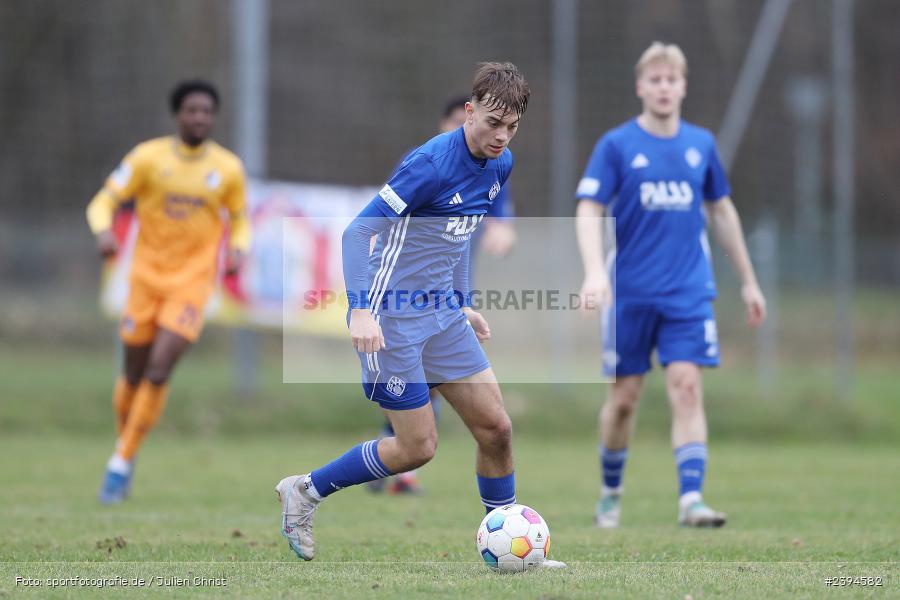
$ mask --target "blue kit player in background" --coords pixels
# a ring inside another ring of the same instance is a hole
[[[484,219],[474,233],[471,243],[470,268],[471,279],[474,280],[474,267],[479,249],[498,257],[507,255],[515,243],[516,235],[513,223],[514,210],[508,192],[509,184],[504,184],[490,204]],[[368,490],[378,494],[386,488],[389,494],[417,494],[423,492],[414,469],[386,479],[377,479],[368,483]],[[466,105],[472,98],[468,95],[462,95],[450,99],[446,104],[439,125],[439,133],[450,132],[462,127],[467,118]],[[436,423],[440,420],[441,396],[437,389],[431,389],[430,394]],[[385,419],[379,437],[393,436],[394,432],[389,420]]]
[[[716,152],[714,137],[710,132],[681,120],[681,106],[686,90],[687,63],[679,47],[655,42],[644,52],[636,66],[636,91],[644,106],[641,115],[606,133],[598,142],[578,187],[576,227],[585,273],[581,306],[604,305],[604,373],[615,378],[599,417],[600,457],[603,482],[595,520],[599,527],[619,526],[623,474],[644,375],[651,367],[650,359],[653,349],[665,371],[667,392],[672,412],[671,435],[680,486],[679,523],[686,526],[720,527],[727,518],[703,502],[702,487],[707,461],[707,425],[703,406],[701,368],[718,366],[719,350],[712,304],[716,294],[707,241],[705,207],[712,230],[739,275],[749,326],[758,326],[766,317],[765,301],[754,274],[727,179]],[[616,249],[605,264],[597,216],[615,216]]]
[[[306,561],[314,557],[313,515],[322,500],[338,490],[419,467],[433,458],[438,436],[428,390],[436,386],[468,427],[477,443],[476,476],[482,503],[487,511],[516,501],[511,439],[513,433],[496,378],[479,343],[491,336],[485,318],[467,306],[470,296],[468,265],[471,236],[509,176],[514,162],[507,146],[514,136],[531,94],[525,79],[511,63],[483,63],[476,72],[465,124],[460,129],[436,136],[409,154],[378,195],[343,232],[344,283],[348,292],[350,337],[360,359],[365,396],[379,405],[392,424],[395,435],[361,443],[334,460],[306,474],[286,477],[275,487],[283,509],[282,532],[293,552]],[[372,235],[379,236],[373,253],[368,252]]]

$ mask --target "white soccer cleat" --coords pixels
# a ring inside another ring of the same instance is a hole
[[[304,485],[307,475],[285,477],[274,487],[282,506],[283,517],[282,524],[282,534],[287,540],[290,548],[301,558],[305,560],[312,560],[314,556],[313,515],[320,501],[313,498],[307,491]]]
[[[679,522],[680,526],[705,528],[707,527],[716,528],[721,527],[726,524],[727,518],[726,514],[716,511],[709,507],[701,500],[697,500],[688,504],[680,509],[679,514]]]
[[[621,492],[609,492],[604,490],[597,505],[594,522],[597,527],[609,529],[618,527],[620,522],[621,508]]]
[[[549,559],[544,559],[540,565],[540,568],[547,569],[562,569],[567,568],[567,564],[563,562]]]

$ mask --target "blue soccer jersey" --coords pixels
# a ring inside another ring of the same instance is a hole
[[[431,312],[460,307],[449,300],[462,285],[454,285],[454,273],[468,251],[471,237],[505,184],[513,165],[512,155],[507,148],[498,159],[480,160],[472,156],[466,145],[463,128],[437,136],[409,154],[362,215],[376,214],[389,220],[389,227],[379,232],[373,252],[369,256],[364,287],[345,255],[345,276],[348,292],[368,291],[368,303],[376,315],[401,316],[418,316]]]
[[[616,284],[616,297],[622,299],[681,298],[712,299],[716,294],[701,200],[716,201],[730,194],[730,188],[716,151],[714,137],[709,131],[681,120],[676,136],[668,138],[654,136],[640,127],[635,118],[605,134],[597,143],[577,190],[576,198],[594,200],[608,207],[608,215],[616,218],[616,250],[612,271]]]
[[[343,267],[350,308],[368,308],[382,328],[386,347],[375,353],[358,352],[365,395],[388,410],[415,409],[429,402],[428,388],[481,372],[490,365],[465,315],[459,309],[469,289],[468,266],[472,235],[509,176],[513,163],[511,153],[506,149],[497,160],[476,159],[467,148],[463,128],[437,136],[407,156],[376,197],[345,230],[343,242]],[[378,235],[374,249],[369,255],[369,238]]]

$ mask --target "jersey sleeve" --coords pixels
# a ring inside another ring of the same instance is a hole
[[[143,146],[139,145],[130,152],[126,156],[104,182],[104,188],[121,202],[134,197],[141,189],[145,182],[148,169],[148,153]]]
[[[369,203],[347,227],[342,236],[342,264],[346,290],[350,309],[363,308],[369,308],[369,296],[367,270],[372,238],[391,226],[392,219],[388,216],[383,214],[376,198]]]
[[[102,189],[93,197],[86,210],[86,216],[90,229],[95,235],[111,228],[114,214],[119,204],[133,197],[143,187],[146,169],[146,152],[141,146],[137,146],[123,159],[117,167],[107,178]]]
[[[374,206],[385,216],[391,218],[397,218],[405,216],[434,199],[440,188],[440,178],[437,170],[427,155],[416,153],[406,158],[379,192],[373,202]]]
[[[731,194],[730,186],[725,172],[718,155],[715,143],[710,146],[707,169],[705,174],[703,190],[705,200],[710,201],[716,201]]]
[[[246,209],[246,177],[242,166],[239,162],[235,168],[228,187],[223,198],[223,204],[228,211],[230,222],[230,247],[245,252],[249,250],[251,243],[251,228]]]
[[[590,158],[582,178],[579,183],[576,192],[576,199],[590,199],[605,205],[609,203],[617,193],[620,183],[619,162],[618,150],[608,136],[604,136],[597,143]]]
[[[499,219],[511,219],[514,215],[514,210],[509,195],[509,190],[510,184],[507,179],[507,183],[501,186],[500,190],[489,207],[487,212],[487,216]]]
[[[513,217],[513,210],[509,198],[509,181],[512,169],[514,165],[514,159],[512,154],[507,148],[504,153],[506,160],[499,161],[498,176],[498,181],[501,187],[499,191],[491,203],[487,212],[487,216],[499,219],[508,219]]]
[[[453,271],[453,288],[461,307],[472,307],[471,279],[471,272],[470,268],[471,256],[471,239],[465,243],[465,247]]]

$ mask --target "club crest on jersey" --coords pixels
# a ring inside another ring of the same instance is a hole
[[[481,214],[479,215],[471,215],[453,216],[449,217],[445,230],[442,234],[443,238],[454,243],[461,242],[468,240],[485,216]]]
[[[386,385],[387,391],[396,396],[399,397],[405,392],[406,382],[400,378],[393,375],[388,381]]]
[[[642,207],[646,210],[689,210],[693,200],[693,190],[687,181],[668,181],[646,182],[640,184],[640,198]]]
[[[217,170],[213,170],[206,175],[205,180],[206,185],[208,189],[213,190],[217,188],[220,184],[222,180],[221,174]]]
[[[701,164],[702,160],[702,156],[700,152],[694,147],[690,147],[685,153],[685,159],[689,166],[693,168],[697,168]]]
[[[500,191],[501,187],[499,181],[495,181],[491,187],[489,191],[489,198],[492,202]]]

